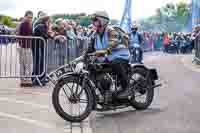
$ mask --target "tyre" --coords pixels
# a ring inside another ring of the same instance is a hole
[[[53,106],[57,114],[62,118],[67,121],[74,122],[80,122],[87,118],[91,112],[92,110],[94,98],[91,91],[89,87],[87,86],[83,88],[78,82],[78,78],[73,76],[70,76],[59,81],[55,87],[53,91],[52,100]],[[75,108],[78,110],[74,110],[74,107],[78,105],[76,104],[83,103],[85,104],[85,109],[83,109],[81,105],[77,106],[80,108]],[[66,105],[66,101],[68,101],[69,105]],[[65,110],[65,109],[69,110],[68,112],[66,111]],[[64,106],[62,106],[62,103],[64,103]],[[62,100],[61,98],[65,99],[66,100]],[[67,89],[64,87],[68,87]]]
[[[134,93],[130,100],[130,102],[131,106],[137,110],[144,110],[148,108],[151,104],[153,100],[154,94],[154,88],[151,87],[155,84],[153,80],[149,78],[149,80],[148,78],[146,84],[143,83],[146,81],[143,81],[147,78],[148,70],[149,69],[141,68],[136,68],[134,71],[133,69],[132,76],[134,75],[138,75],[138,78],[137,78],[133,80],[137,80],[136,81],[135,85],[133,82],[133,88],[137,88],[138,89],[134,89]],[[144,102],[140,102],[135,99],[139,96],[146,96]],[[140,84],[138,87],[138,83]],[[141,87],[143,88],[140,88]],[[138,94],[140,95],[137,95]]]

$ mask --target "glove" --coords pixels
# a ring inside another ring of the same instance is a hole
[[[103,50],[102,51],[98,51],[95,53],[97,57],[104,57],[107,51]]]
[[[107,54],[108,55],[112,54],[112,52],[111,48],[109,48],[106,50]]]

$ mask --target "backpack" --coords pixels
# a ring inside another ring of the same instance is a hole
[[[121,44],[124,44],[127,48],[129,44],[129,37],[128,33],[125,32],[122,28],[118,27],[113,27],[113,29],[119,33],[118,39],[121,41]]]

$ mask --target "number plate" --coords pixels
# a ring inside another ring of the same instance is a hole
[[[63,77],[61,76],[65,74],[73,71],[72,68],[68,65],[61,67],[56,70],[49,75],[52,80],[56,81],[61,77]]]

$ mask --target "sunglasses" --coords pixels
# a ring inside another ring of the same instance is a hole
[[[137,28],[132,28],[132,30],[137,30]]]

